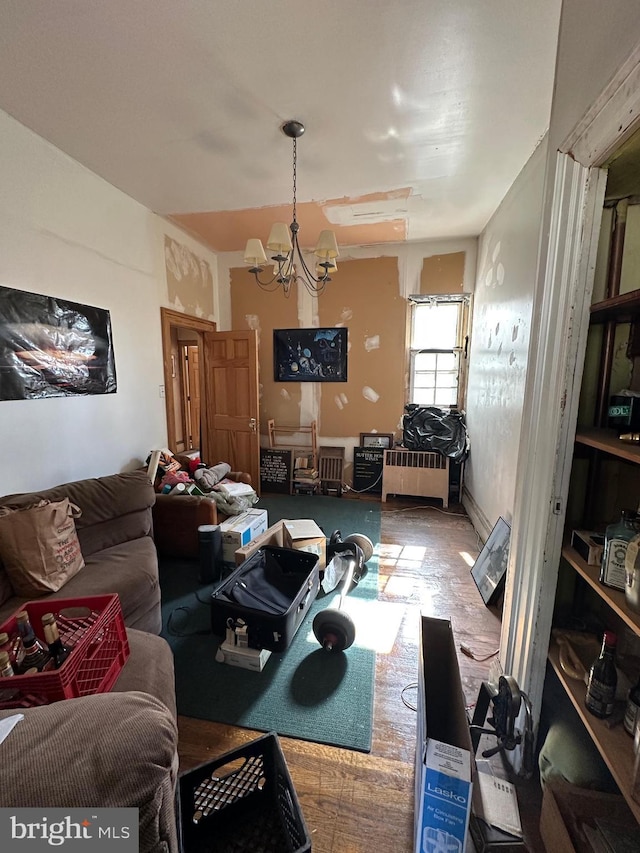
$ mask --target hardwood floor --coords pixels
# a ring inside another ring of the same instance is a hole
[[[500,619],[483,604],[469,571],[479,551],[479,541],[462,507],[454,506],[444,513],[437,502],[393,499],[382,505],[381,541],[379,545],[379,599],[389,605],[389,625],[401,624],[388,652],[377,652],[372,751],[366,754],[285,738],[280,739],[311,838],[313,853],[408,853],[413,850],[414,772],[416,713],[410,706],[416,702],[417,659],[419,614],[450,619],[456,642],[468,646],[478,659],[489,655],[499,647]],[[179,719],[181,772],[258,736],[258,732],[183,717]],[[539,816],[539,785],[534,781],[517,789],[528,849],[534,853],[543,850],[537,827]],[[490,661],[478,662],[459,652],[459,662],[464,693],[469,707],[475,702],[482,680],[487,677]]]

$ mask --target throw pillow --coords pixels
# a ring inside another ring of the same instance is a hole
[[[0,557],[16,596],[35,597],[58,590],[85,565],[77,535],[74,518],[81,514],[81,509],[65,498],[60,501],[43,500],[32,506],[22,509],[3,508],[0,512]]]

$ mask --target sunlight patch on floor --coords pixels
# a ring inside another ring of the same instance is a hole
[[[397,597],[406,599],[410,598],[414,590],[416,582],[414,577],[394,575],[386,578],[381,590],[387,595],[391,597]]]
[[[369,601],[346,597],[344,605],[344,609],[352,619],[356,627],[356,641],[358,645],[381,654],[389,654],[392,650],[406,610],[406,606],[402,604],[380,601]]]
[[[350,616],[354,623],[356,630],[356,644],[360,647],[382,654],[390,654],[399,632],[406,609],[406,605],[380,601],[369,601],[347,597],[341,609]],[[305,638],[309,644],[320,646],[311,628]],[[339,602],[336,596],[335,608]]]
[[[475,558],[471,556],[468,552],[461,551],[459,553],[463,560],[472,568],[475,563]]]

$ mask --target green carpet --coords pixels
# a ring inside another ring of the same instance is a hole
[[[368,561],[368,571],[346,600],[346,607],[356,622],[356,642],[345,653],[331,654],[320,647],[312,632],[312,621],[316,612],[337,603],[337,593],[320,594],[286,652],[272,654],[262,672],[258,673],[216,662],[215,654],[221,640],[210,633],[209,595],[214,587],[198,585],[198,561],[161,560],[160,571],[163,605],[163,635],[174,650],[178,714],[312,741],[367,752],[371,749],[375,661],[375,652],[359,642],[359,621],[376,619],[374,603],[377,599],[377,559],[376,555]],[[259,500],[257,507],[267,509],[269,526],[282,518],[314,518],[327,535],[339,528],[345,537],[351,533],[365,533],[377,546],[380,536],[380,512],[378,504],[321,496],[272,496]],[[367,613],[367,602],[372,609],[370,618]]]

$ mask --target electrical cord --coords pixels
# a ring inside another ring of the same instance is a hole
[[[483,657],[479,657],[474,653],[470,647],[465,644],[460,644],[459,648],[466,656],[477,662],[483,662],[488,660],[494,657],[498,654],[500,650],[499,648],[487,655]]]
[[[410,689],[417,689],[418,685],[418,682],[408,683],[402,690],[401,693],[401,699],[404,705],[410,709],[417,712],[417,706],[410,703],[405,697],[405,692]]]

